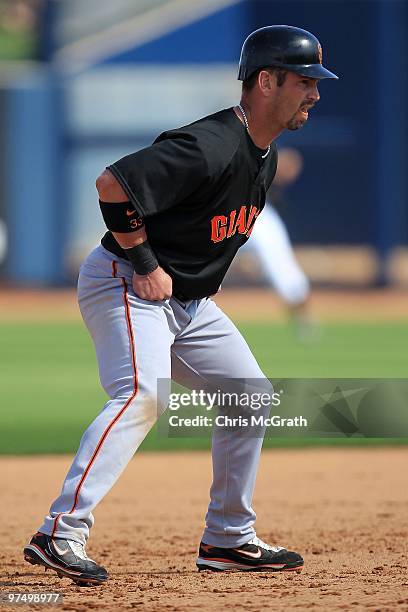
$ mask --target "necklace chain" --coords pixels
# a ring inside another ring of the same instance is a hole
[[[247,117],[245,112],[241,104],[238,104],[238,108],[239,108],[243,118],[246,129],[249,135],[249,125]],[[270,145],[269,145],[265,154],[261,156],[263,160],[264,159],[268,156],[268,155],[270,151]]]

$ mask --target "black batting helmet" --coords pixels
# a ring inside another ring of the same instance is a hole
[[[300,75],[317,79],[330,78],[339,79],[336,75],[322,66],[322,48],[317,38],[308,31],[296,27],[285,25],[263,27],[251,33],[244,42],[241,53],[239,65],[238,79],[244,81],[250,77],[256,70],[270,66],[275,66],[282,69],[294,72]]]

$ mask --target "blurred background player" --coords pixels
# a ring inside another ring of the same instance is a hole
[[[251,241],[246,242],[245,249],[255,254],[261,266],[266,281],[277,293],[287,307],[298,334],[301,339],[309,338],[314,335],[315,326],[310,315],[309,297],[310,293],[310,283],[300,266],[296,258],[287,229],[281,216],[282,211],[289,203],[287,192],[288,188],[299,178],[303,168],[303,159],[301,153],[293,148],[283,148],[279,150],[277,173],[273,183],[267,193],[267,204],[254,227],[251,237]]]
[[[7,229],[6,225],[2,219],[0,217],[0,264],[4,261],[7,251]]]

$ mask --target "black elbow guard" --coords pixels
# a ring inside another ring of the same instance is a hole
[[[144,224],[143,218],[139,217],[136,210],[130,202],[114,203],[107,203],[99,200],[100,209],[105,223],[108,229],[113,232],[122,233],[130,233],[141,228]]]

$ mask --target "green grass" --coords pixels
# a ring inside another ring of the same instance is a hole
[[[107,398],[100,386],[92,343],[83,325],[79,323],[38,324],[0,324],[0,453],[50,453],[71,452],[76,449],[82,432],[103,406]],[[408,333],[408,323],[351,324],[347,323],[327,324],[322,328],[319,340],[308,344],[298,343],[288,326],[273,324],[254,324],[240,326],[266,374],[272,378],[290,377],[309,378],[408,378],[408,363],[406,357]],[[144,449],[161,448],[208,448],[208,439],[166,439],[152,431],[143,445]],[[378,443],[378,440],[347,440],[346,443]],[[297,440],[280,440],[279,445],[297,445]],[[314,444],[314,440],[303,440],[302,445]],[[331,440],[330,443],[341,444],[345,440]]]
[[[32,59],[35,51],[35,38],[33,33],[24,31],[18,32],[12,32],[5,29],[0,26],[0,60],[19,60]]]

